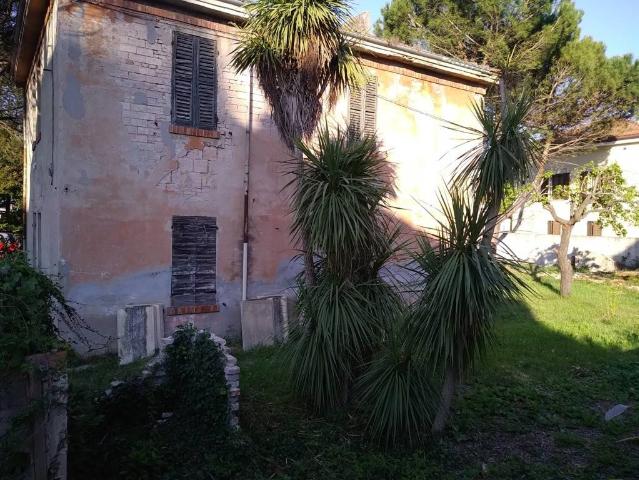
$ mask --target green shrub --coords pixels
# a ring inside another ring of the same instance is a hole
[[[59,326],[63,326],[66,331],[70,332],[76,341],[88,344],[83,332],[92,331],[82,320],[73,307],[68,304],[59,286],[47,276],[29,265],[28,261],[22,253],[17,252],[0,255],[0,373],[18,370],[24,367],[24,360],[26,356],[38,353],[43,353],[66,347],[67,343],[60,338]]]
[[[73,389],[71,394],[70,463],[71,478],[92,478],[98,480],[129,478],[139,480],[174,479],[224,478],[244,463],[236,458],[244,453],[236,444],[236,438],[228,428],[228,415],[227,392],[223,354],[207,332],[198,332],[192,325],[177,328],[173,344],[167,347],[165,360],[160,367],[166,374],[164,381],[158,384],[155,377],[139,378],[111,387],[109,394],[102,394],[94,402],[84,402],[79,397],[76,405]]]
[[[207,332],[199,332],[191,325],[177,327],[177,331],[173,334],[174,342],[165,349],[167,357],[164,364],[167,376],[165,388],[173,405],[173,410],[182,423],[187,422],[193,422],[197,424],[206,424],[208,429],[215,429],[224,430],[228,423],[228,392],[224,370],[225,364],[225,358],[219,347],[211,339]]]

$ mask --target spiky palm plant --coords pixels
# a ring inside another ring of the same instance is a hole
[[[297,142],[309,139],[316,129],[325,105],[332,107],[340,94],[350,85],[359,85],[363,78],[363,70],[343,32],[344,25],[350,18],[350,5],[348,0],[254,0],[244,4],[249,17],[240,30],[240,41],[233,54],[232,64],[237,71],[254,69],[259,83],[272,110],[274,120],[282,139],[302,165],[300,152],[296,150]],[[307,244],[306,237],[301,237],[307,283],[314,283],[315,275],[312,250]]]
[[[388,322],[384,331],[384,336],[380,346],[358,380],[356,387],[359,403],[368,419],[367,428],[372,437],[388,446],[405,445],[414,445],[423,439],[428,427],[432,423],[437,407],[438,394],[434,386],[433,377],[425,362],[425,358],[411,339],[412,333],[410,328],[412,324],[408,311],[404,308],[397,308],[394,313],[395,318]]]
[[[386,203],[393,190],[386,160],[380,153],[375,138],[358,138],[339,128],[331,132],[326,126],[320,130],[315,147],[299,144],[306,157],[304,169],[293,168],[293,233],[306,236],[310,247],[317,253],[317,283],[300,282],[298,299],[299,321],[292,328],[290,348],[294,388],[317,410],[321,411],[344,404],[349,398],[352,384],[362,368],[382,340],[386,324],[401,306],[401,300],[392,287],[381,279],[380,271],[398,249],[398,231],[385,214]]]
[[[360,82],[362,73],[360,65],[342,29],[350,17],[350,3],[346,0],[252,0],[245,5],[249,18],[240,30],[240,42],[233,55],[232,65],[240,72],[254,67],[259,82],[273,111],[273,118],[282,138],[289,148],[293,149],[298,141],[308,139],[317,126],[324,104],[324,96],[328,93],[328,105],[332,106],[339,95],[346,87]]]
[[[459,188],[472,188],[475,193],[488,207],[488,225],[484,233],[484,243],[490,246],[504,197],[505,189],[509,186],[518,186],[527,181],[539,168],[541,160],[539,144],[535,139],[534,132],[523,124],[532,106],[533,100],[528,93],[524,92],[514,99],[507,95],[500,111],[493,107],[477,103],[473,104],[473,111],[480,128],[460,127],[464,132],[479,140],[473,147],[461,155],[459,166],[455,173],[453,183]]]
[[[424,289],[421,297],[415,308],[410,337],[414,343],[413,348],[423,353],[433,372],[443,373],[443,382],[440,406],[432,426],[433,433],[439,434],[445,426],[458,383],[481,356],[494,339],[493,318],[496,308],[505,302],[516,300],[527,286],[515,275],[516,264],[495,254],[482,240],[490,218],[490,206],[484,203],[479,197],[453,189],[446,199],[441,198],[443,217],[440,222],[439,231],[431,241],[421,241],[415,260],[422,270],[424,277]]]

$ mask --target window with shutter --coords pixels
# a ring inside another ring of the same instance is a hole
[[[560,235],[561,233],[561,225],[559,222],[550,220],[552,221],[548,221],[548,232],[546,232],[550,235]]]
[[[568,186],[570,183],[570,173],[561,173],[552,175],[551,180],[552,189],[553,193],[553,196],[558,197],[555,193],[555,188],[561,186]]]
[[[172,223],[172,261],[171,302],[174,307],[194,305],[208,305],[216,303],[216,237],[217,227],[215,218],[200,216],[174,216]]]
[[[374,76],[369,76],[364,87],[351,90],[349,102],[349,130],[352,135],[358,135],[373,136],[376,132],[377,89],[377,78]]]
[[[200,129],[213,130],[217,127],[217,83],[216,44],[214,40],[181,33],[175,31],[174,38],[173,81],[172,96],[172,120],[175,125],[191,127]]]
[[[602,236],[602,227],[596,222],[592,221],[588,221],[587,224],[587,236]]]

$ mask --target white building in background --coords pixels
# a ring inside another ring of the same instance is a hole
[[[618,236],[611,227],[600,228],[596,223],[598,214],[592,213],[574,226],[568,255],[574,256],[576,265],[607,271],[619,268],[639,268],[639,227],[634,225],[626,225],[627,233],[625,237]],[[506,253],[508,249],[520,259],[542,265],[554,264],[557,258],[556,251],[560,241],[559,226],[539,202],[525,208],[521,218],[515,217],[502,223],[500,228],[503,240],[500,246],[502,253]],[[598,145],[596,149],[571,158],[559,160],[551,164],[550,169],[555,173],[550,180],[550,186],[569,183],[571,173],[583,165],[593,162],[597,164],[607,164],[616,163],[621,167],[627,183],[639,187],[639,123],[625,123],[622,128],[617,128],[608,141]],[[569,207],[567,200],[553,200],[553,205],[561,218],[568,218]]]

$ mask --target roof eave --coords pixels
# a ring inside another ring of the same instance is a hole
[[[484,68],[428,52],[422,51],[406,46],[392,45],[381,39],[367,35],[355,34],[349,34],[350,38],[357,41],[355,47],[358,52],[365,53],[432,71],[439,72],[461,79],[479,84],[483,86],[489,86],[498,83],[498,77],[492,72]],[[191,9],[204,13],[220,15],[233,21],[240,22],[247,18],[247,14],[242,2],[238,0],[163,0],[167,3]]]
[[[30,71],[33,58],[36,52],[45,21],[50,2],[50,0],[23,0],[21,7],[21,14],[18,19],[16,31],[16,49],[14,53],[12,64],[13,74],[15,80],[18,85],[25,85]]]
[[[408,46],[399,45],[392,45],[379,38],[370,36],[351,34],[350,37],[356,41],[355,49],[361,52],[411,65],[420,68],[441,73],[465,80],[477,83],[483,86],[490,86],[498,83],[498,76],[489,70],[470,64],[432,53],[414,49]]]

